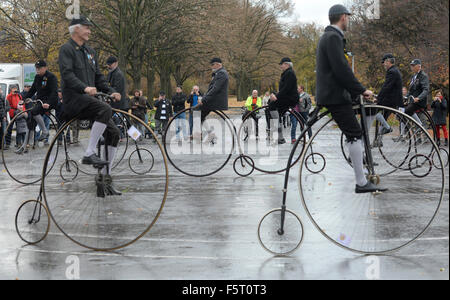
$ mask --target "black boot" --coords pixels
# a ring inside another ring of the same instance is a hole
[[[106,194],[110,196],[121,196],[122,194],[122,193],[118,191],[114,188],[112,183],[113,183],[112,177],[109,175],[104,175],[105,189]]]
[[[101,169],[105,166],[108,165],[108,162],[101,159],[96,155],[94,154],[89,157],[83,157],[82,164],[87,165],[92,165],[96,168]]]
[[[105,198],[106,195],[105,190],[105,184],[104,179],[102,174],[98,174],[95,179],[97,187],[97,197],[100,198]]]
[[[358,185],[356,185],[355,193],[360,194],[368,193],[381,192],[386,192],[388,189],[380,187],[376,185],[371,182],[369,182],[364,186],[362,187]]]
[[[445,139],[445,141],[444,146],[447,147],[448,147],[448,139]]]

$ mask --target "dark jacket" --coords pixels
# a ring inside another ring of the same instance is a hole
[[[445,98],[443,98],[441,102],[434,100],[432,104],[432,107],[434,111],[433,114],[432,118],[435,124],[436,125],[443,126],[447,124],[446,115],[447,117],[447,102]]]
[[[305,112],[309,113],[312,107],[312,101],[309,94],[305,92],[303,94],[299,95],[299,107],[298,105],[299,112]]]
[[[353,99],[364,93],[366,89],[355,77],[345,56],[345,49],[346,41],[343,35],[335,27],[328,26],[325,31],[318,44],[316,69],[317,73],[316,94],[316,100],[319,106],[326,106],[346,104],[351,104]]]
[[[194,106],[194,96],[195,95],[191,94],[188,99],[187,101],[188,105],[189,103],[191,108],[192,107]],[[199,90],[199,96],[197,97],[203,97],[203,95]]]
[[[396,66],[392,66],[386,73],[386,79],[380,92],[378,96],[378,104],[384,106],[390,107],[396,109],[403,106],[403,96],[402,89],[403,87],[402,76],[399,70]]]
[[[147,112],[147,102],[146,98],[142,97],[132,97],[129,104],[132,110],[132,114],[142,120],[145,121],[145,116]],[[137,108],[132,108],[135,106]]]
[[[58,80],[56,76],[51,72],[47,71],[43,76],[36,75],[33,83],[28,93],[25,93],[24,99],[32,98],[36,93],[36,99],[41,100],[43,103],[50,104],[52,110],[56,107],[58,100]]]
[[[116,69],[108,73],[107,80],[111,88],[113,88],[116,92],[121,94],[121,101],[119,102],[115,102],[111,103],[111,106],[116,109],[125,110],[123,111],[128,111],[130,108],[126,93],[126,81],[125,77],[123,73],[118,66]]]
[[[158,120],[162,120],[161,117],[164,116],[167,118],[163,120],[168,120],[173,116],[172,107],[172,106],[169,100],[167,99],[163,99],[165,100],[156,100],[154,105],[157,110],[156,109],[155,119]],[[163,111],[167,112],[164,115]],[[163,107],[164,105],[165,107],[165,108]]]
[[[6,100],[2,97],[4,96],[0,95],[0,125],[1,127],[1,123],[6,116],[7,118],[7,113],[9,112],[9,108],[8,110],[6,106]],[[1,131],[0,133],[1,135]]]
[[[16,125],[16,129],[18,134],[23,134],[27,132],[28,130],[27,120],[28,118],[29,113],[21,114],[22,113],[18,110],[14,112],[14,117],[17,117],[17,118],[15,121]],[[17,116],[19,116],[18,118]]]
[[[173,110],[175,114],[185,109],[185,106],[187,99],[186,95],[182,93],[180,94],[176,93],[172,98],[172,100]]]
[[[278,110],[283,110],[295,107],[299,102],[299,98],[296,74],[291,67],[282,73],[279,85],[279,91],[276,95],[277,101],[270,103],[272,108],[274,104]]]
[[[88,103],[80,99],[86,96],[84,90],[88,87],[95,87],[101,92],[111,94],[115,92],[109,85],[99,68],[97,52],[85,44],[81,48],[71,39],[60,48],[59,57],[59,65],[61,77],[61,84],[64,101],[64,118],[71,118],[78,115],[87,107]]]
[[[412,77],[409,89],[408,97],[413,96],[414,98],[418,98],[421,100],[416,104],[419,106],[423,108],[427,108],[427,102],[430,89],[430,84],[428,75],[422,70],[416,75]]]
[[[203,105],[202,110],[228,110],[228,94],[229,80],[229,76],[227,72],[224,68],[220,68],[217,72],[213,73],[213,77],[207,92],[204,96],[202,101]]]

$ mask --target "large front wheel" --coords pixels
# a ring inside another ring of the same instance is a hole
[[[374,117],[368,123],[370,141],[376,141],[378,136],[382,136],[377,145],[371,148],[374,160],[375,174],[367,174],[369,179],[380,179],[380,186],[388,188],[388,192],[371,194],[355,194],[355,174],[351,165],[340,155],[336,153],[341,141],[341,132],[332,119],[328,120],[316,133],[307,147],[314,142],[314,147],[319,148],[327,163],[321,174],[312,174],[307,170],[308,152],[304,153],[301,159],[299,182],[300,197],[307,214],[315,226],[328,240],[345,249],[362,254],[385,254],[401,249],[419,239],[431,225],[439,210],[444,196],[448,191],[445,181],[444,163],[431,134],[412,118],[398,111],[384,107],[369,105],[367,109],[368,116],[375,116],[379,112],[383,113],[390,112],[392,116],[387,120],[393,130],[381,131]],[[400,139],[400,127],[398,120],[402,120],[406,125]],[[430,154],[435,154],[434,166]],[[367,171],[371,169],[365,160]],[[394,168],[394,165],[403,167]],[[373,180],[376,184],[379,180]]]
[[[59,132],[57,137],[52,141],[44,163],[43,174],[47,174],[42,182],[43,197],[50,216],[54,223],[63,234],[78,245],[90,249],[100,251],[110,251],[126,247],[137,241],[149,232],[161,214],[168,194],[168,168],[166,158],[162,147],[151,129],[141,121],[129,114],[122,112],[134,122],[141,123],[153,136],[157,142],[151,146],[146,146],[151,155],[140,155],[139,166],[146,167],[137,173],[129,168],[121,168],[110,173],[113,187],[120,195],[108,192],[108,188],[111,184],[111,179],[105,176],[106,170],[98,171],[90,166],[84,166],[92,175],[80,172],[73,180],[63,180],[58,172],[54,170],[48,172],[48,168],[51,164],[51,159],[56,148],[58,136],[64,136],[67,128],[73,124],[76,120],[67,123]],[[71,148],[65,149],[72,159],[77,161],[82,158],[83,152],[73,152]],[[61,154],[58,158],[57,165],[64,165],[68,158]],[[149,166],[152,166],[151,172],[147,172]],[[103,145],[99,148],[104,149]]]
[[[179,112],[173,119],[172,118],[164,129],[163,139],[163,143],[168,159],[174,168],[185,175],[193,177],[205,177],[213,175],[222,170],[229,162],[233,154],[235,146],[235,138],[236,130],[233,123],[223,112],[217,111],[211,111],[207,117],[202,120],[202,112],[190,109]]]

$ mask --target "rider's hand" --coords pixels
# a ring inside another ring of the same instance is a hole
[[[97,93],[97,89],[94,87],[88,87],[83,91],[90,96],[95,96]]]
[[[420,102],[420,99],[418,98],[414,98],[414,103],[416,103]]]
[[[110,95],[114,98],[115,102],[117,102],[121,100],[121,95],[118,93],[114,93]]]
[[[371,98],[373,96],[373,92],[369,90],[366,90],[363,94],[363,96],[367,99]]]
[[[276,94],[271,94],[270,99],[272,101],[277,101],[278,100],[276,96],[274,95]]]
[[[50,108],[50,105],[45,103],[45,104],[42,105],[43,108],[47,110],[48,109]]]

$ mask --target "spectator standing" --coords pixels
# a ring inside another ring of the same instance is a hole
[[[0,89],[0,135],[1,133],[0,140],[1,144],[0,145],[0,149],[2,149],[3,145],[3,139],[7,126],[7,115],[9,111],[9,104],[6,100],[3,95],[3,92],[1,88]]]
[[[304,126],[306,126],[306,124],[309,118],[309,114],[312,108],[312,102],[311,98],[309,94],[305,92],[305,90],[304,86],[300,86],[298,87],[299,97],[299,113]],[[310,128],[308,132],[308,135],[310,139],[312,136],[312,129]]]
[[[18,105],[22,98],[16,87],[13,87],[10,93],[6,98],[10,107],[9,114],[10,119],[13,119],[15,115],[16,110],[18,109]],[[11,143],[12,131],[13,129],[11,125],[7,131],[5,138],[5,150],[9,150]]]
[[[187,102],[189,104],[191,108],[197,106],[202,99],[203,95],[200,90],[198,86],[194,86]],[[193,112],[191,111],[189,115],[189,120],[190,132],[189,132],[191,141],[193,138]]]
[[[259,91],[255,90],[251,93],[253,94],[247,98],[246,103],[246,110],[243,115],[243,120],[250,112],[250,117],[254,120],[256,128],[256,140],[260,139],[259,138],[259,120],[260,116],[255,113],[254,111],[262,107],[262,99],[258,96],[258,92]]]
[[[432,106],[433,110],[434,110],[432,118],[436,126],[437,138],[437,142],[439,147],[441,144],[441,129],[443,130],[445,141],[444,146],[448,148],[448,142],[449,136],[447,128],[447,122],[446,118],[447,114],[447,106],[448,108],[447,100],[443,96],[441,91],[438,91],[433,101]]]
[[[131,97],[130,103],[131,111],[132,109],[132,114],[144,122],[145,122],[145,117],[147,113],[147,102],[145,98],[141,96],[140,90],[136,90],[132,99]],[[140,139],[142,140],[145,135],[145,127],[140,123],[136,122],[134,125],[138,128],[142,135]]]
[[[184,110],[185,110],[185,106],[187,101],[187,97],[183,92],[181,87],[177,87],[176,89],[176,93],[172,98],[173,111],[175,115]],[[184,112],[179,115],[178,115],[175,120],[176,124],[176,136],[178,141],[181,141],[180,137],[180,133],[182,130],[185,141],[188,137],[186,125],[186,113]]]
[[[166,97],[166,96],[165,92],[161,91],[158,100],[155,101],[156,114],[155,117],[155,132],[158,132],[161,136],[165,131],[167,127],[167,126],[170,119],[173,115],[172,110],[172,106],[170,102]]]

